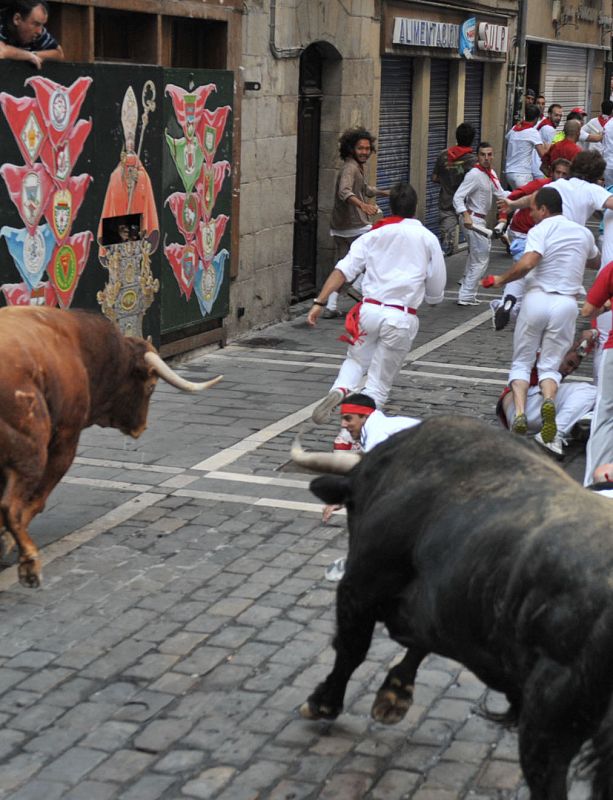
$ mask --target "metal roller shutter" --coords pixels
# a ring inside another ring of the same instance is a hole
[[[412,78],[412,60],[408,58],[382,57],[380,110],[379,117],[379,132],[377,144],[377,166],[376,185],[380,188],[389,188],[397,182],[409,180],[411,136]],[[377,202],[386,216],[390,214],[388,199],[379,197]]]
[[[464,113],[464,121],[473,125],[476,132],[474,143],[475,149],[481,139],[481,128],[482,106],[483,86],[484,66],[482,62],[468,61],[465,68],[465,90]]]
[[[438,184],[432,182],[430,178],[438,155],[447,147],[449,91],[449,60],[432,59],[430,74],[429,117],[429,128],[427,158],[427,168],[425,222],[428,228],[438,235],[439,221],[438,200],[440,188]]]
[[[547,106],[555,102],[563,106],[564,116],[574,107],[585,107],[587,99],[588,77],[588,61],[586,49],[558,46],[547,46],[546,62],[545,93]]]

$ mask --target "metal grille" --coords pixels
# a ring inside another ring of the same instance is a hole
[[[380,188],[389,188],[397,182],[409,180],[409,169],[411,138],[412,73],[412,58],[403,58],[383,57],[382,62],[379,134],[377,144],[377,166],[376,185]],[[378,204],[386,215],[390,214],[388,198],[378,198]]]
[[[573,107],[581,107],[585,108],[588,94],[588,61],[586,49],[558,46],[547,46],[546,61],[545,94],[547,106],[554,102],[562,105],[565,117]]]
[[[431,176],[437,157],[447,146],[449,90],[449,60],[432,59],[430,75],[429,116],[429,131],[426,170],[427,168],[425,225],[437,235],[439,231],[439,213],[438,208],[439,186],[431,181]]]
[[[476,133],[474,143],[474,147],[476,148],[481,139],[481,127],[482,105],[484,64],[480,62],[470,61],[466,63],[465,76],[464,121],[473,125]]]

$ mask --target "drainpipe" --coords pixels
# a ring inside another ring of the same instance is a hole
[[[527,8],[528,4],[527,0],[519,0],[518,4],[519,6],[517,40],[517,49],[516,70],[512,115],[513,121],[523,118],[522,99],[525,91],[526,69],[526,34]]]
[[[277,59],[298,58],[302,53],[304,48],[299,46],[290,48],[277,48],[275,41],[276,35],[276,0],[270,0],[270,15],[269,38],[269,44],[270,50],[274,58]]]

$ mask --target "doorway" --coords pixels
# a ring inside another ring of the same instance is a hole
[[[317,240],[319,164],[322,90],[322,58],[318,45],[311,45],[305,49],[300,58],[296,180],[292,282],[292,300],[295,302],[313,295],[316,289]]]

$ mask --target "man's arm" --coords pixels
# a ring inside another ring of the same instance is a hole
[[[345,284],[345,275],[339,269],[335,268],[326,280],[307,316],[307,324],[313,328],[316,324],[318,319],[331,293],[339,290]]]
[[[476,178],[472,169],[465,176],[462,182],[456,191],[453,197],[453,201],[454,209],[458,215],[462,214],[464,226],[469,229],[472,228],[472,217],[466,206],[466,198],[475,187],[476,183]]]
[[[538,264],[542,257],[540,253],[533,251],[526,253],[506,272],[498,276],[494,276],[493,287],[499,287],[505,284],[523,277],[535,268]]]
[[[43,62],[49,60],[64,60],[64,53],[62,48],[58,43],[57,48],[48,50],[36,51],[30,51],[1,42],[0,43],[0,59],[5,59],[30,62],[39,70],[42,66]]]
[[[444,257],[439,242],[437,241],[432,245],[431,252],[431,256],[426,275],[425,288],[425,300],[428,305],[434,305],[440,303],[444,298],[444,291],[447,279],[446,267]]]

